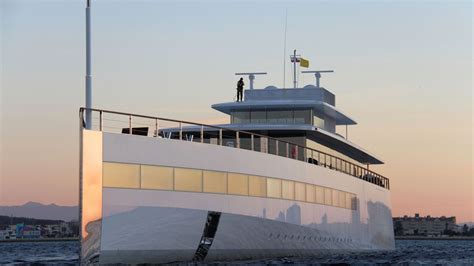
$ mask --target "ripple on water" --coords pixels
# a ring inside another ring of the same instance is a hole
[[[386,265],[390,264],[409,265],[435,264],[440,265],[463,264],[474,265],[474,241],[463,240],[396,240],[396,250],[389,252],[385,251],[381,252],[350,252],[342,254],[338,253],[330,254],[319,254],[314,256],[301,258],[280,258],[265,260],[256,260],[225,262],[221,262],[227,264],[269,264],[273,265],[292,264],[309,264],[314,265],[335,264],[368,265]],[[33,263],[48,264],[78,264],[79,242],[26,242],[14,243],[0,243],[0,264],[29,264]],[[212,264],[222,264],[218,262]]]

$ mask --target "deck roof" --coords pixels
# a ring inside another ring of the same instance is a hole
[[[291,109],[303,109],[308,108],[313,109],[314,113],[328,116],[334,119],[337,125],[353,125],[357,124],[356,121],[333,106],[325,102],[314,100],[248,100],[250,101],[220,103],[212,105],[212,108],[226,114],[231,115],[232,111],[254,110]]]

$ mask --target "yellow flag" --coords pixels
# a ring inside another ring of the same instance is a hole
[[[300,58],[300,66],[303,67],[308,68],[309,66],[309,61],[303,58]]]

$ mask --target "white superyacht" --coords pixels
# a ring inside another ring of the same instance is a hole
[[[390,202],[390,180],[368,168],[383,161],[347,139],[347,127],[357,122],[336,108],[336,95],[319,85],[321,74],[329,71],[308,71],[316,76],[316,84],[297,88],[279,88],[273,86],[257,89],[252,85],[256,75],[266,73],[240,73],[249,77],[249,89],[244,90],[244,101],[213,104],[212,108],[230,116],[230,125],[207,125],[159,117],[96,109],[91,108],[91,96],[90,34],[88,30],[87,43],[86,108],[80,108],[80,177],[81,263],[142,263],[203,262],[227,260],[304,256],[330,252],[383,250],[395,249]],[[346,135],[342,136],[336,133],[337,126],[346,127]],[[90,30],[90,4],[88,0],[87,25]]]

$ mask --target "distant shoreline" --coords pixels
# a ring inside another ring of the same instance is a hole
[[[436,237],[416,236],[395,236],[395,240],[470,240],[474,241],[474,237],[457,236],[453,237]],[[75,241],[79,241],[79,237],[72,237],[68,238],[50,238],[28,239],[20,239],[4,240],[0,240],[0,243],[27,242],[54,242]]]
[[[47,238],[29,239],[16,239],[0,240],[0,243],[13,242],[50,242],[69,241],[79,241],[79,238],[77,237],[71,237],[67,238]]]
[[[395,236],[395,240],[474,240],[474,237],[459,236],[447,237],[435,237],[417,236]]]

